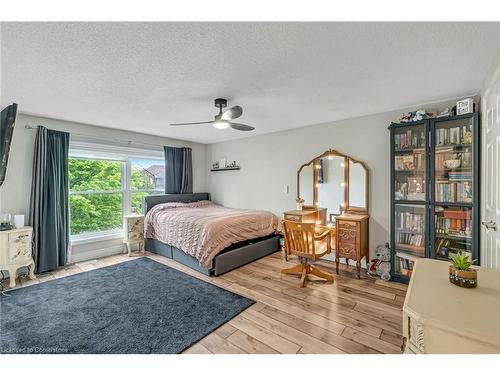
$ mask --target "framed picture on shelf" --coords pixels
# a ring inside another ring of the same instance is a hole
[[[461,100],[457,102],[456,109],[457,115],[459,115],[468,114],[473,112],[473,99],[469,98],[463,100]]]

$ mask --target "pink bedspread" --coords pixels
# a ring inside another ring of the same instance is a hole
[[[201,265],[207,268],[211,268],[213,258],[220,252],[232,244],[272,234],[276,232],[278,225],[278,218],[273,214],[267,211],[228,208],[216,204],[210,201],[199,201],[191,203],[165,203],[154,206],[147,214],[145,220],[145,236],[178,248],[197,259]]]

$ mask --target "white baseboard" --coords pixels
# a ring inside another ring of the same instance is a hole
[[[68,263],[73,263],[82,262],[90,260],[117,254],[120,254],[124,252],[125,248],[123,244],[119,245],[108,247],[94,250],[90,251],[84,251],[72,254],[70,259]]]

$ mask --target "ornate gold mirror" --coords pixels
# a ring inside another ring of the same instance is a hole
[[[346,210],[349,212],[360,212],[364,213],[368,212],[368,171],[364,163],[354,160],[349,158],[348,168],[347,199],[347,206]]]
[[[300,167],[297,173],[297,198],[304,200],[304,205],[313,205],[318,208],[324,208],[327,212],[327,221],[333,221],[335,216],[339,215],[344,212],[368,213],[368,170],[363,162],[358,161],[333,149],[327,151]]]

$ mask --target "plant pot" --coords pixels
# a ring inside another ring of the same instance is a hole
[[[471,269],[465,271],[456,269],[454,266],[450,265],[449,268],[449,278],[450,282],[458,286],[466,288],[473,288],[477,287],[477,270]]]

